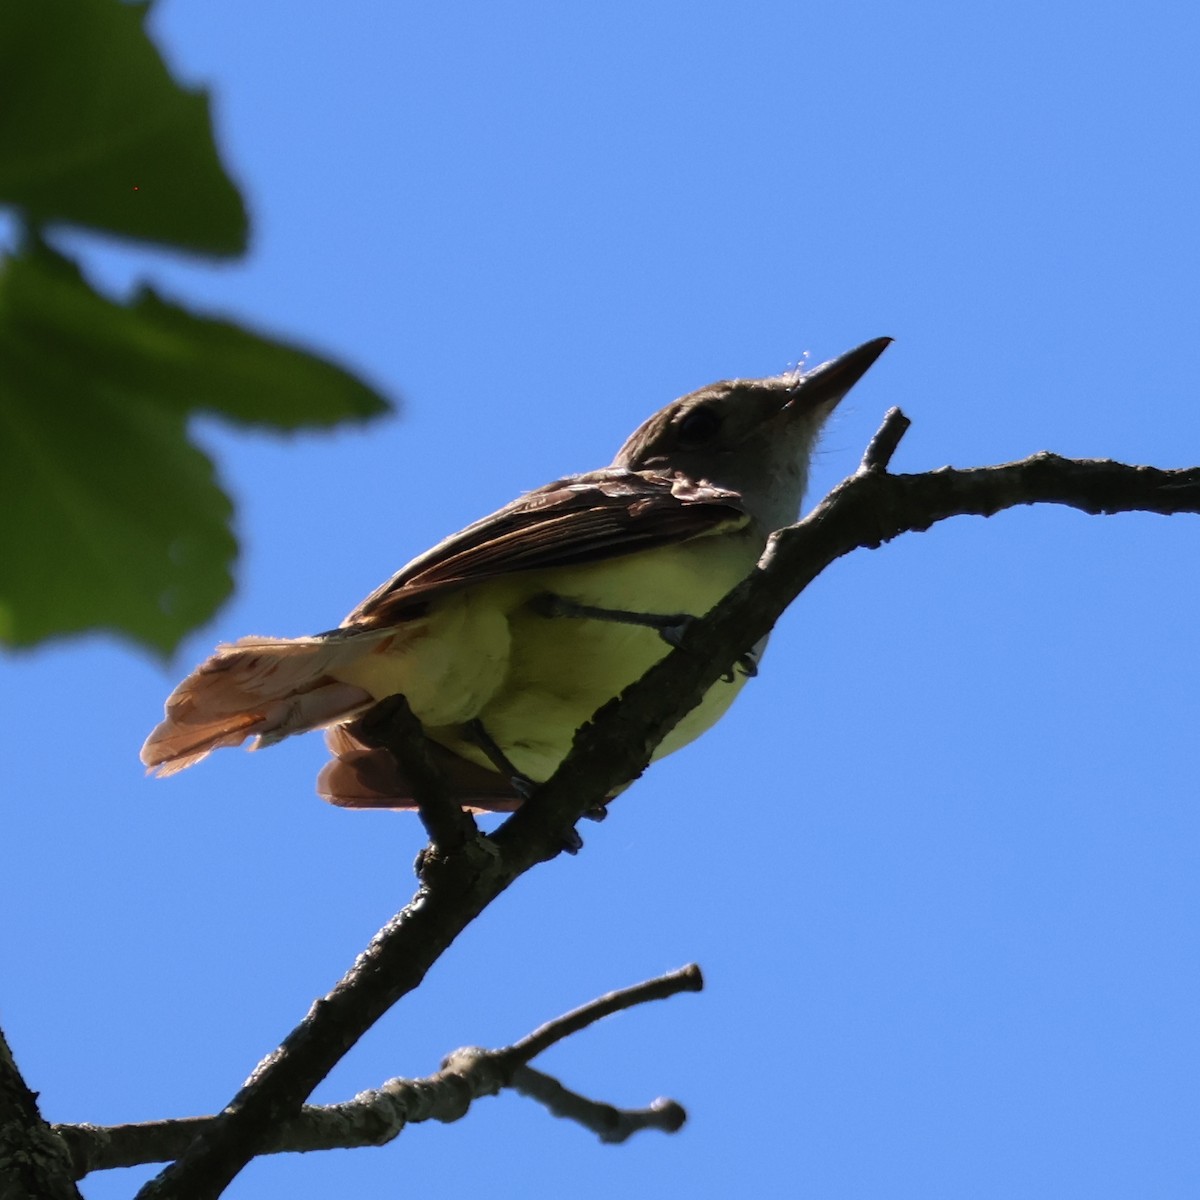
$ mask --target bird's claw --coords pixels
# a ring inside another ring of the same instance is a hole
[[[757,662],[752,654],[747,653],[738,657],[731,669],[722,676],[722,680],[727,683],[735,682],[736,674],[739,670],[745,679],[754,678],[759,672]]]
[[[695,617],[689,614],[677,614],[673,616],[662,618],[663,623],[657,626],[658,631],[663,640],[674,648],[679,648],[688,630],[695,623]]]

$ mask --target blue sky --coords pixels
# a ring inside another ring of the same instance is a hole
[[[1043,449],[1176,467],[1200,462],[1197,392],[1200,20],[1194,5],[861,3],[345,4],[160,0],[151,26],[179,74],[213,89],[222,144],[256,222],[250,259],[218,268],[76,236],[62,239],[114,293],[138,280],[328,351],[405,399],[400,420],[328,437],[268,438],[198,427],[238,503],[243,552],[236,598],[168,667],[103,638],[65,643],[3,663],[3,1026],[48,1118],[105,1123],[218,1109],[410,893],[421,828],[410,816],[334,811],[313,795],[321,739],[300,739],[254,757],[228,751],[170,782],[143,780],[136,753],[172,684],[219,639],[324,630],[413,554],[532,485],[605,462],[641,419],[673,397],[723,376],[769,374],[887,333],[898,340],[835,416],[815,466],[817,495],[851,470],[888,405],[900,404],[914,421],[893,466],[910,471],[1002,461]],[[761,671],[720,726],[631,788],[577,858],[545,865],[500,899],[315,1095],[338,1101],[396,1074],[424,1075],[459,1044],[502,1045],[591,996],[696,959],[708,990],[611,1020],[550,1053],[542,1065],[590,1095],[633,1106],[670,1094],[691,1112],[686,1132],[608,1148],[515,1097],[483,1102],[457,1126],[410,1128],[391,1148],[255,1162],[227,1193],[244,1200],[426,1190],[502,1197],[647,1195],[973,1198],[1194,1197],[1200,1176],[1200,859],[1196,741],[1196,520],[1032,510],[951,523],[834,565],[783,618]],[[86,1180],[88,1198],[128,1196],[146,1171]]]

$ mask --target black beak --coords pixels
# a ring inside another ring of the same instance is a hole
[[[861,378],[893,340],[889,337],[879,337],[865,343],[804,373],[795,383],[793,403],[807,410],[835,406]]]

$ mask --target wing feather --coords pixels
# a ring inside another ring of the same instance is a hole
[[[447,539],[409,563],[357,607],[343,622],[343,627],[382,628],[409,619],[438,595],[511,573],[587,563],[744,526],[750,520],[736,493],[667,472],[609,470],[564,478],[525,495]]]

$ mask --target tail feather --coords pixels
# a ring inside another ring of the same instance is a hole
[[[340,682],[330,673],[337,664],[348,662],[369,650],[362,640],[341,636],[292,639],[243,638],[236,643],[219,646],[216,653],[189,675],[167,699],[164,719],[151,733],[141,751],[141,760],[155,775],[168,776],[199,761],[214,749],[241,744],[249,736],[258,735],[254,748],[272,744],[294,733],[319,728],[358,714],[375,701],[371,694],[357,686]]]
[[[356,737],[354,723],[335,725],[326,731],[326,743],[334,756],[323,768],[318,776],[317,791],[327,801],[341,807],[408,810],[417,808],[411,782],[403,767],[387,749],[368,746]],[[451,798],[471,812],[510,811],[520,806],[521,799],[509,780],[498,773],[464,759],[437,743],[429,741],[430,749],[446,783]]]

